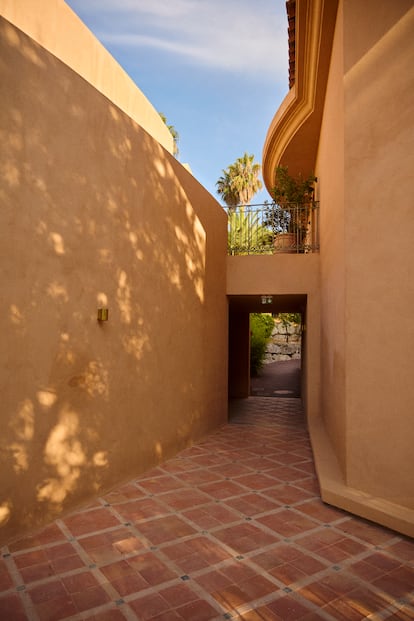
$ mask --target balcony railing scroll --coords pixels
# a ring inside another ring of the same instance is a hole
[[[253,255],[260,254],[293,253],[302,254],[319,252],[319,202],[314,201],[305,203],[266,203],[258,205],[242,205],[226,208],[228,216],[228,255]]]

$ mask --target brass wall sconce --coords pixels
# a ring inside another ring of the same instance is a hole
[[[109,315],[109,309],[107,308],[98,308],[98,312],[97,317],[98,321],[102,322],[104,321],[108,321]]]

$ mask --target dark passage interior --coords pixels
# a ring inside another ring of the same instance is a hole
[[[270,363],[263,365],[257,376],[251,377],[251,396],[279,397],[284,398],[299,398],[301,395],[300,384],[301,386],[301,359],[283,360]]]
[[[302,317],[302,325],[306,327],[306,306],[307,296],[302,294],[292,295],[280,295],[267,293],[258,295],[229,296],[229,366],[228,371],[229,385],[229,398],[247,398],[252,395],[256,396],[289,397],[300,397],[303,391],[304,371],[302,362],[304,358],[303,353],[306,340],[302,338],[302,360],[289,360],[266,364],[262,368],[257,377],[250,377],[250,313],[300,313]]]

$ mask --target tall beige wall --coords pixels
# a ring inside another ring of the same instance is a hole
[[[388,1],[368,0],[362,4],[357,0],[344,0],[344,17],[345,156],[347,272],[347,423],[348,428],[347,479],[350,485],[399,504],[414,508],[414,430],[413,419],[414,385],[412,378],[414,366],[414,328],[412,311],[414,303],[414,282],[412,277],[414,228],[413,205],[414,185],[412,151],[414,140],[414,7],[411,0]],[[380,339],[384,326],[388,327],[386,341]]]
[[[343,471],[346,467],[346,397],[345,372],[346,368],[345,349],[346,327],[345,323],[346,313],[345,309],[346,295],[344,196],[344,134],[343,125],[344,113],[342,6],[339,6],[328,81],[316,169],[318,179],[317,196],[320,200],[320,228],[321,248],[320,255],[321,277],[321,412],[330,438]]]
[[[318,155],[317,170],[321,203],[322,403],[325,424],[348,486],[367,494],[364,503],[370,496],[408,509],[414,507],[414,489],[413,485],[414,457],[412,449],[414,443],[413,408],[414,329],[412,319],[414,287],[410,269],[413,263],[414,219],[411,214],[414,179],[412,173],[412,147],[414,136],[414,82],[412,69],[414,58],[414,9],[410,0],[400,2],[343,0],[339,7]],[[377,504],[377,509],[398,515],[398,509]],[[386,328],[386,339],[381,337]]]
[[[1,105],[0,110],[0,282],[1,312],[0,385],[1,395],[0,540],[6,540],[40,524],[166,458],[225,421],[227,413],[227,309],[225,275],[226,245],[226,217],[217,203],[191,175],[140,126],[65,64],[2,18],[0,36]],[[97,323],[97,307],[109,307],[109,322]]]
[[[67,65],[125,112],[168,150],[173,153],[173,140],[171,134],[159,114],[122,68],[63,0],[0,0],[0,15],[9,21]]]

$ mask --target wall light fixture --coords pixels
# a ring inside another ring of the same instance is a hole
[[[261,303],[264,304],[271,304],[273,300],[273,297],[270,295],[262,295],[261,298]]]
[[[109,315],[109,309],[107,308],[98,308],[98,312],[97,317],[98,321],[102,322],[103,321],[108,321]]]

